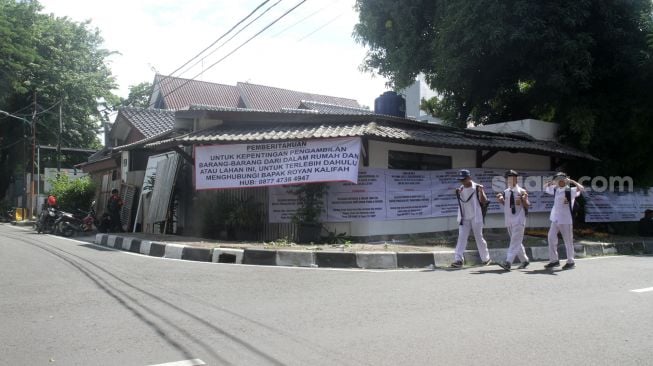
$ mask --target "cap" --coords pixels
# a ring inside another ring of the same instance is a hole
[[[459,177],[458,175],[459,180],[463,180],[469,177],[471,177],[471,175],[470,171],[466,169],[463,169],[459,171]]]
[[[562,172],[558,172],[554,175],[553,179],[556,180],[562,179],[566,179],[567,177],[566,173]]]
[[[505,172],[504,177],[506,177],[515,176],[515,177],[519,176],[518,172],[514,170],[509,170]]]

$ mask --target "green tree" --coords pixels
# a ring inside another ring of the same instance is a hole
[[[83,210],[87,210],[90,206],[94,197],[95,189],[93,182],[86,176],[78,179],[72,180],[66,175],[61,175],[50,181],[52,188],[48,193],[57,197],[57,203],[62,210],[69,211],[73,211],[77,209]]]
[[[121,106],[132,107],[149,108],[149,99],[152,93],[153,86],[151,82],[142,82],[135,85],[131,85],[129,88],[129,92],[128,97],[121,102]]]
[[[651,17],[652,5],[650,0],[617,1],[581,0],[576,1],[484,0],[415,0],[411,1],[373,0],[358,0],[359,22],[355,28],[354,37],[369,48],[363,67],[387,77],[394,88],[401,88],[410,84],[418,73],[424,73],[430,86],[439,92],[438,97],[423,104],[424,108],[453,125],[464,127],[467,123],[486,124],[525,118],[537,118],[559,123],[561,140],[586,150],[603,160],[600,164],[576,166],[578,173],[612,175],[629,175],[639,178],[639,183],[653,183],[653,174],[647,159],[653,152],[650,142],[653,137],[653,129],[649,122],[653,119],[652,96],[648,89],[653,81],[652,52],[647,39],[651,33]]]
[[[63,129],[61,139],[63,147],[79,147],[98,148],[100,143],[96,136],[100,128],[101,115],[98,111],[98,99],[116,99],[111,90],[117,86],[106,61],[112,53],[102,47],[102,39],[98,30],[90,27],[88,22],[81,23],[49,14],[39,13],[42,9],[37,1],[0,0],[0,90],[0,110],[11,111],[30,121],[36,111],[36,143],[43,145],[55,145],[59,138],[59,108],[58,103],[62,103]],[[31,127],[15,119],[0,118],[0,177],[0,200],[4,195],[11,175],[31,170]]]

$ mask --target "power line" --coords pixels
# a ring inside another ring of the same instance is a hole
[[[19,115],[19,112],[21,112],[29,108],[33,108],[32,107],[31,103],[30,105],[24,107],[19,109],[13,112],[9,112],[14,115]],[[10,117],[6,115],[2,117],[2,119],[7,118],[9,118]]]
[[[309,33],[303,37],[297,40],[297,42],[300,42],[305,39],[309,37],[315,33],[319,31],[332,23],[342,16],[345,13],[340,13],[340,14],[330,20],[324,24],[313,31]]]
[[[197,58],[201,55],[206,51],[212,47],[223,38],[233,31],[237,27],[245,21],[255,13],[263,6],[271,0],[265,0],[261,3],[244,18],[238,22],[207,47],[200,52],[194,56],[181,66],[175,70],[167,76],[158,82],[161,83],[167,78],[173,75],[181,69]]]
[[[329,4],[313,12],[302,18],[298,21],[285,28],[279,32],[273,35],[272,38],[275,38],[292,28],[310,18],[319,13],[323,11],[329,7],[341,1],[342,0],[339,0],[335,1],[329,2]]]
[[[169,92],[163,95],[162,98],[165,98],[186,85],[225,59],[230,56],[262,33],[283,18],[300,6],[308,0],[302,0],[293,7],[284,13],[254,35],[241,44],[236,48],[212,64],[204,70],[191,78],[187,80]]]
[[[220,49],[232,40],[242,32],[268,12],[270,10],[280,3],[283,0],[279,0],[266,9],[258,16],[243,27],[237,32],[224,42],[209,53],[197,61],[186,70],[180,73],[179,76],[180,76],[189,71],[198,64],[203,61],[210,56]]]
[[[18,119],[29,125],[31,128],[31,123],[30,121],[26,119],[12,114],[3,110],[0,110],[0,114],[13,118]]]

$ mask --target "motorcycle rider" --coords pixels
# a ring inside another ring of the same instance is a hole
[[[112,194],[108,201],[107,206],[107,210],[110,216],[111,220],[111,225],[110,232],[123,232],[120,216],[120,212],[123,205],[123,202],[120,196],[118,189],[112,189]]]
[[[42,206],[41,212],[39,218],[39,232],[45,231],[46,227],[46,221],[49,216],[49,209],[51,208],[56,210],[58,206],[57,205],[57,200],[55,195],[49,195]]]

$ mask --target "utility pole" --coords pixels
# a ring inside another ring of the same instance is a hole
[[[37,95],[35,90],[34,95],[34,108],[32,118],[32,156],[31,163],[32,169],[31,178],[30,201],[30,215],[34,218],[35,206],[35,200],[34,196],[35,188],[35,175],[36,141],[36,125],[37,103]]]
[[[61,160],[60,162],[61,154],[61,137],[63,128],[62,115],[62,111],[63,97],[62,97],[59,104],[59,133],[58,137],[57,154],[57,170],[58,174],[60,174],[61,166]]]

